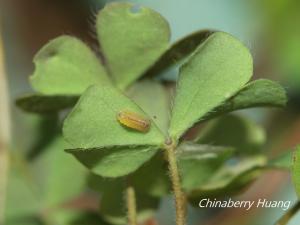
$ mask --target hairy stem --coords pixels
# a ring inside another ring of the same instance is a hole
[[[300,201],[298,201],[292,208],[287,211],[288,212],[284,214],[276,223],[276,225],[284,225],[288,224],[288,223],[293,216],[300,210]]]
[[[185,225],[185,217],[186,211],[185,202],[185,198],[183,193],[181,187],[180,177],[176,157],[175,148],[172,144],[166,148],[167,155],[167,159],[169,164],[169,169],[170,177],[174,194],[175,201],[176,215],[176,225]]]
[[[131,184],[129,180],[127,183],[126,194],[127,210],[128,210],[127,214],[128,220],[128,224],[131,225],[137,225],[137,218],[136,203],[136,199],[135,190],[133,186]]]

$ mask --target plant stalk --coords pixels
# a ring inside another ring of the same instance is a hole
[[[128,210],[127,214],[128,220],[128,224],[131,225],[137,225],[137,217],[136,196],[134,187],[132,186],[130,182],[127,182],[126,193],[127,210]]]
[[[167,159],[169,164],[169,175],[172,183],[172,187],[174,195],[175,200],[176,216],[176,225],[184,225],[186,224],[185,219],[186,221],[185,214],[186,216],[185,197],[181,188],[181,185],[179,172],[178,168],[176,155],[175,150],[175,146],[173,145],[168,145],[166,148],[167,155]]]
[[[5,211],[7,183],[9,160],[8,150],[10,142],[10,123],[9,104],[9,100],[7,86],[7,77],[5,76],[3,46],[1,32],[1,26],[0,28],[0,224],[4,224],[5,218],[4,219]]]
[[[287,225],[290,220],[300,209],[300,201],[298,201],[292,208],[287,211],[287,213],[286,213],[277,221],[275,225]]]

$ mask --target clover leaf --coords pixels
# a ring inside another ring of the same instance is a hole
[[[217,32],[212,34],[209,38],[204,41],[186,63],[181,67],[172,114],[169,131],[170,137],[177,139],[189,128],[203,117],[207,113],[238,92],[250,78],[252,75],[252,58],[247,48],[236,39],[230,35],[222,32]]]
[[[117,86],[123,89],[141,76],[157,59],[169,46],[170,32],[168,22],[158,13],[148,8],[144,7],[135,8],[133,4],[127,3],[113,3],[108,5],[102,10],[101,10],[97,18],[97,25],[96,25],[99,43],[101,43],[101,48],[106,60],[108,70]]]
[[[157,126],[154,120],[149,116],[137,105],[129,98],[113,87],[105,87],[93,86],[86,91],[80,99],[74,110],[70,113],[64,124],[64,136],[71,145],[71,150],[67,151],[74,154],[85,165],[96,173],[105,176],[113,177],[125,175],[135,170],[154,155],[159,147],[164,144],[164,136],[162,132]],[[124,110],[132,111],[150,119],[150,127],[149,131],[145,133],[130,129],[122,125],[117,119],[118,113]],[[126,164],[126,169],[123,168]]]
[[[161,146],[164,142],[164,136],[150,117],[137,105],[129,98],[113,87],[107,87],[93,86],[86,91],[80,99],[75,108],[68,116],[64,123],[63,131],[65,139],[71,144],[72,148],[86,149],[117,146],[142,145]],[[149,131],[146,133],[131,130],[120,124],[117,118],[119,111],[131,111],[150,119],[151,122]]]
[[[34,62],[36,67],[34,74],[30,78],[33,89],[39,93],[47,95],[80,95],[88,86],[95,84],[105,84],[110,83],[109,79],[103,66],[100,61],[96,56],[82,41],[70,36],[60,36],[43,47],[34,58]]]

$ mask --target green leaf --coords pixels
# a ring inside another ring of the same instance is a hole
[[[177,139],[189,128],[206,114],[221,104],[239,91],[252,75],[253,66],[252,58],[247,48],[236,39],[228,34],[221,32],[216,32],[209,37],[196,51],[191,57],[188,62],[181,67],[179,79],[176,91],[176,94],[169,132],[172,138]]]
[[[75,105],[79,97],[80,96],[67,96],[57,95],[53,96],[45,95],[44,95],[33,94],[18,98],[16,101],[16,105],[23,110],[27,112],[34,113],[42,113],[40,114],[48,113],[52,113],[65,109],[70,108]]]
[[[187,141],[180,144],[177,149],[177,156],[179,160],[185,160],[192,159],[199,160],[215,158],[222,159],[222,160],[226,159],[233,154],[234,150],[232,147],[226,147],[210,145],[199,144],[192,142],[187,142]]]
[[[10,164],[6,197],[5,216],[7,224],[26,224],[24,220],[28,217],[32,217],[42,206],[41,201],[41,197],[40,192],[37,188],[37,184],[31,179],[29,168],[23,163],[23,159],[16,158],[12,160],[11,159]],[[20,223],[16,222],[20,221]]]
[[[265,142],[266,138],[265,132],[262,127],[248,119],[235,115],[227,115],[225,116],[210,122],[201,132],[198,138],[196,138],[196,141],[201,144],[210,144],[222,146],[230,146],[236,149],[238,154],[254,154],[260,151]]]
[[[157,151],[157,148],[152,146],[116,146],[111,148],[93,149],[70,149],[66,152],[72,153],[79,161],[93,172],[98,175],[105,177],[118,177],[126,175],[133,172],[139,168],[143,164],[154,156]]]
[[[295,153],[294,151],[293,163],[292,172],[292,176],[295,188],[296,188],[296,191],[300,199],[300,147],[299,145],[296,149]]]
[[[153,81],[149,80],[143,80],[138,82],[131,86],[127,92],[126,92],[128,96],[142,108],[144,112],[146,112],[160,129],[166,135],[168,127],[169,121],[169,97],[167,92],[163,85],[158,82]]]
[[[78,149],[99,148],[111,146],[132,145],[146,145],[159,146],[164,143],[164,137],[162,133],[152,121],[149,131],[145,133],[130,129],[124,126],[117,120],[117,116],[120,111],[131,111],[150,119],[136,104],[113,87],[105,87],[93,86],[85,92],[73,110],[68,116],[64,123],[63,131],[65,139],[71,144],[72,148]]]
[[[160,14],[146,7],[135,8],[134,4],[128,3],[110,3],[112,4],[107,4],[103,10],[101,10],[97,18],[97,32],[102,51],[106,60],[107,65],[112,76],[117,86],[123,89],[139,78],[157,59],[167,48],[169,44],[170,32],[168,23]]]
[[[168,171],[168,164],[164,158],[163,151],[159,151],[152,159],[147,162],[130,176],[133,186],[141,193],[145,193],[148,195],[155,197],[162,197],[170,193],[171,189],[171,185],[167,171]]]
[[[29,135],[34,137],[34,140],[26,152],[26,159],[30,162],[34,160],[40,156],[46,150],[48,145],[58,137],[56,136],[60,133],[61,125],[59,120],[59,116],[57,114],[53,113],[54,114],[45,114],[36,116],[37,120],[35,121],[36,125],[36,126],[33,131],[30,132],[27,128],[26,131],[29,134],[24,136],[28,137]],[[24,133],[21,134],[24,135]]]
[[[72,157],[68,154],[63,151],[68,146],[63,139],[62,136],[57,136],[57,138],[48,146],[46,148],[43,155],[36,160],[33,165],[33,171],[39,179],[43,193],[43,204],[45,208],[53,207],[66,202],[79,195],[83,191],[85,182],[86,172],[85,168],[81,165]],[[76,175],[76,179],[74,179],[74,175]]]
[[[145,76],[156,76],[161,73],[169,67],[180,62],[187,57],[206,39],[215,31],[209,30],[201,30],[186,36],[181,39],[180,39],[170,46],[164,53],[155,63],[155,64],[151,66],[145,74]]]
[[[189,191],[197,187],[202,184],[212,176],[215,171],[222,166],[225,161],[232,155],[234,149],[227,147],[228,148],[216,146],[200,145],[193,143],[186,142],[180,145],[178,151],[178,165],[181,173],[182,179],[182,186],[185,191]]]
[[[93,53],[82,41],[70,36],[61,36],[51,41],[47,44],[38,52],[34,58],[35,68],[34,74],[30,78],[33,89],[39,93],[47,95],[80,95],[88,86],[95,84],[110,84],[110,81],[103,66],[98,58]]]
[[[5,220],[5,225],[46,225],[41,219],[35,216],[25,216],[23,217],[13,218],[6,221]]]
[[[241,90],[237,94],[215,109],[206,115],[203,119],[204,120],[210,119],[217,116],[230,112],[237,110],[255,107],[284,107],[287,102],[287,97],[284,88],[279,84],[269,80],[261,79],[249,83]]]
[[[275,158],[270,160],[269,161],[267,166],[272,169],[277,169],[290,170],[292,167],[292,157],[293,153],[292,151],[288,151]]]
[[[188,197],[189,201],[193,204],[198,204],[200,199],[207,198],[214,198],[232,195],[239,193],[251,184],[262,172],[262,170],[266,164],[266,157],[259,155],[255,155],[257,156],[253,156],[241,159],[237,159],[234,161],[230,161],[226,164],[224,166],[220,167],[218,171],[211,176],[207,181],[200,185],[196,188],[188,193]]]
[[[124,179],[104,179],[98,176],[91,176],[89,180],[92,181],[92,188],[97,191],[101,194],[100,205],[100,212],[103,218],[107,221],[113,224],[127,224],[126,211],[125,205],[126,205],[124,196],[126,187]],[[153,216],[158,207],[159,199],[148,196],[147,194],[136,191],[137,209],[137,218],[139,223],[141,223]]]
[[[149,161],[145,163],[138,169],[131,174],[130,175],[130,180],[132,184],[139,193],[143,193],[150,196],[157,197],[162,197],[170,193],[171,187],[168,174],[167,175],[168,164],[164,158],[163,151],[158,151],[155,156],[150,159]],[[112,179],[100,177],[94,174],[90,174],[88,180],[88,184],[92,189],[100,191],[105,191],[106,189],[110,189],[109,182],[104,182],[112,180]],[[118,178],[113,178],[115,182],[118,179],[123,179],[123,176]],[[147,177],[147,179],[144,178]]]

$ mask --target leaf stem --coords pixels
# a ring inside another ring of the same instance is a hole
[[[130,181],[128,180],[127,179],[126,196],[127,207],[128,213],[127,211],[128,223],[130,225],[137,225],[137,218],[136,201],[136,196],[134,187],[132,186]]]
[[[300,210],[300,201],[298,201],[292,208],[287,211],[288,212],[284,214],[276,223],[276,225],[284,225],[288,224],[288,223],[293,216]]]
[[[176,225],[185,225],[185,217],[186,211],[185,202],[185,198],[183,193],[181,187],[180,177],[178,168],[176,155],[175,150],[175,146],[172,144],[168,145],[167,144],[166,150],[167,154],[167,158],[169,165],[169,174],[172,184],[172,186],[174,194],[175,201],[176,215]]]

